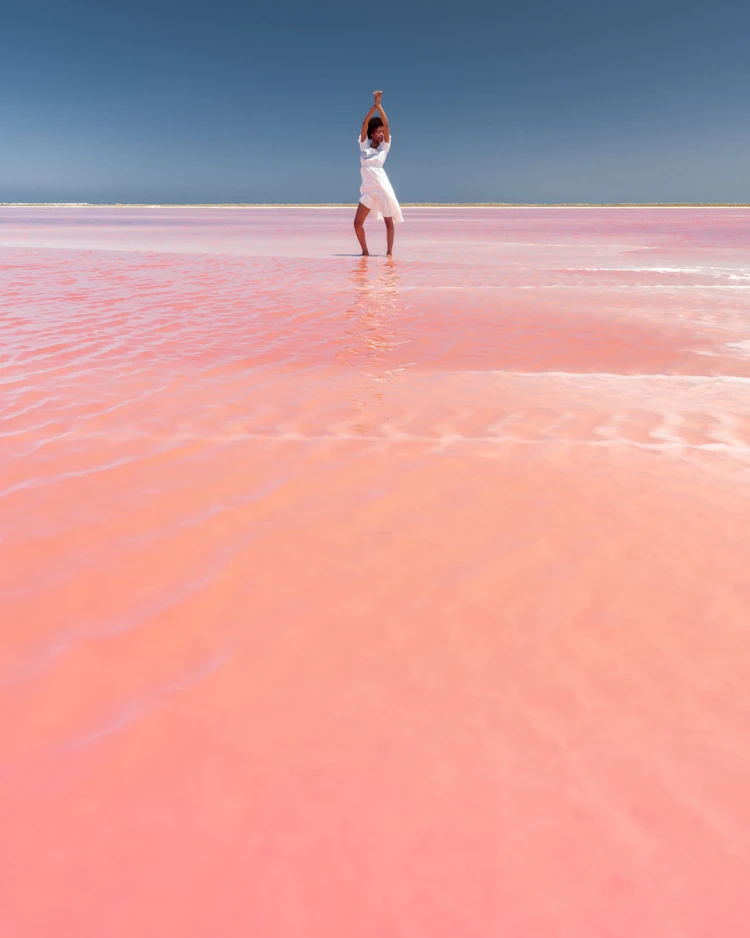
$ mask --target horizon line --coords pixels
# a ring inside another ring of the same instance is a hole
[[[709,208],[713,207],[750,208],[750,203],[731,202],[519,202],[402,202],[402,208],[483,208],[487,207],[510,208],[605,208],[609,207],[626,208]],[[13,207],[77,207],[138,208],[330,208],[356,208],[357,202],[336,203],[332,202],[298,203],[275,202],[269,203],[215,202],[147,203],[63,201],[43,201],[39,202],[0,202],[0,208]]]

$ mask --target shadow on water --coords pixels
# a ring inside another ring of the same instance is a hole
[[[372,265],[370,257],[361,257],[351,268],[349,278],[352,300],[344,315],[344,335],[336,344],[340,347],[335,356],[344,364],[356,368],[363,379],[361,389],[350,397],[364,419],[353,428],[364,434],[372,429],[375,412],[382,407],[386,385],[405,370],[410,365],[396,363],[395,351],[412,340],[411,336],[398,329],[403,307],[399,290],[400,278],[396,262],[387,260],[385,264]]]

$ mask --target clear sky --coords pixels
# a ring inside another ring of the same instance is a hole
[[[349,0],[46,0],[6,0],[0,28],[0,114],[0,201],[278,202],[357,201],[359,182],[357,134],[375,87],[383,89],[394,141],[387,168],[401,201],[750,201],[750,2],[731,0],[517,0],[512,4],[486,0],[385,0],[376,4]]]

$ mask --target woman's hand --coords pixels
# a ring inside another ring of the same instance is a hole
[[[374,91],[373,94],[374,94],[375,102],[375,106],[379,106],[381,102],[382,96],[382,91]]]

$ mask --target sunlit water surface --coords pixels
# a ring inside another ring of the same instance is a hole
[[[0,230],[0,823],[5,858],[0,883],[0,931],[7,938],[249,936],[303,938],[414,936],[561,938],[740,938],[750,915],[750,212],[744,210],[411,209],[388,263],[379,226],[368,226],[373,258],[357,258],[349,209],[19,209],[3,209]]]

